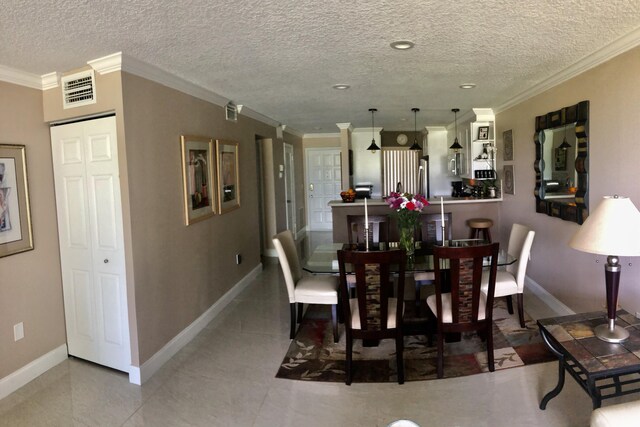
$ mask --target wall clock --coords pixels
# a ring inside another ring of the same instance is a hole
[[[402,133],[397,136],[397,143],[400,145],[405,145],[408,141],[408,136]]]

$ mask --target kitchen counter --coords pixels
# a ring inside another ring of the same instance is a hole
[[[499,208],[502,198],[465,198],[443,197],[444,211],[452,213],[453,223],[452,233],[454,239],[468,238],[470,231],[466,224],[466,220],[479,217],[492,219],[494,223],[492,230],[493,241],[499,241]],[[364,199],[358,199],[350,203],[345,203],[341,200],[334,200],[328,203],[332,209],[333,223],[333,241],[337,243],[348,243],[347,215],[364,215]],[[393,211],[382,198],[367,200],[368,211],[369,215],[390,215],[390,241],[397,241],[397,221]],[[429,198],[429,205],[423,209],[423,213],[440,213],[440,197]]]

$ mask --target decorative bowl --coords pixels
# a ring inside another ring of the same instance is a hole
[[[354,202],[355,198],[355,193],[351,194],[341,194],[341,197],[344,203],[350,203]]]

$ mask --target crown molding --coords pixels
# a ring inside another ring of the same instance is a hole
[[[43,91],[55,88],[59,86],[60,76],[61,75],[57,72],[53,72],[51,73],[45,74],[41,76],[41,87]]]
[[[353,131],[353,127],[352,127],[351,123],[336,123],[336,126],[341,130],[348,130],[351,132]]]
[[[42,89],[42,84],[41,77],[35,74],[26,72],[9,67],[0,65],[0,80],[5,82],[15,84],[32,88],[37,89]]]
[[[619,55],[640,45],[640,27],[635,30],[623,36],[615,41],[593,53],[587,55],[577,62],[543,81],[522,92],[506,102],[494,109],[496,114],[523,102],[528,99],[556,86],[593,68]]]
[[[91,66],[94,70],[100,74],[106,74],[122,70],[123,57],[122,52],[119,52],[109,55],[93,60],[87,61],[87,64]]]
[[[340,138],[342,134],[338,133],[305,133],[303,137],[303,138],[307,139],[308,138]]]
[[[289,134],[300,138],[304,138],[304,133],[301,132],[291,127],[286,125],[282,125],[283,132],[285,132]]]
[[[241,105],[237,105],[239,115],[242,115],[256,120],[271,126],[276,127],[281,126],[280,122],[277,121],[254,110],[250,108],[245,105],[239,104]],[[292,128],[289,132],[293,132]]]

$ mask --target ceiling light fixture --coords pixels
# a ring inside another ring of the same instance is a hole
[[[407,50],[413,48],[415,44],[413,42],[406,40],[398,40],[400,41],[395,41],[390,44],[390,45],[393,49],[400,50]]]
[[[463,148],[459,142],[458,138],[457,127],[457,113],[461,110],[457,108],[454,108],[450,111],[454,112],[455,133],[454,143],[448,148],[452,149],[457,152],[457,151],[462,149]]]
[[[415,107],[411,109],[414,113],[414,141],[412,145],[409,149],[412,150],[423,150],[420,146],[417,141],[417,128],[416,124],[417,116],[417,112],[421,110],[420,109]]]
[[[464,83],[466,84],[461,84],[459,87],[462,89],[472,89],[476,87],[476,84],[470,83]]]
[[[350,88],[350,85],[346,84],[336,84],[332,86],[333,89],[340,90],[346,90]]]
[[[569,148],[571,148],[571,146],[567,141],[566,135],[567,131],[567,125],[565,125],[564,130],[564,135],[563,140],[559,147],[557,147],[563,150],[567,150]]]
[[[375,142],[374,120],[374,113],[378,110],[374,108],[370,108],[369,111],[371,112],[372,118],[372,140],[370,146],[366,149],[374,153],[378,150],[380,150],[380,149]]]

